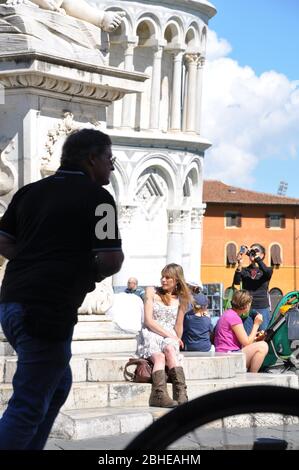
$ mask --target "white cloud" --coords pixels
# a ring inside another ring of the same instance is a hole
[[[218,38],[216,33],[212,30],[209,30],[208,34],[207,43],[207,59],[211,61],[227,55],[231,52],[232,48],[230,44],[227,40],[222,38]]]
[[[209,30],[208,51],[208,59],[205,68],[203,102],[203,135],[213,142],[213,147],[206,153],[205,177],[219,179],[227,183],[247,187],[253,186],[255,180],[254,175],[260,161],[264,159],[270,159],[274,166],[279,160],[298,159],[299,139],[299,92],[298,81],[289,81],[286,76],[274,71],[267,71],[258,77],[250,66],[241,66],[234,60],[226,56],[231,50],[229,43],[225,40],[218,38],[215,32]]]

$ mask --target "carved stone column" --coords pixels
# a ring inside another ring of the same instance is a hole
[[[182,264],[183,234],[184,211],[177,209],[168,209],[168,232],[167,255],[167,263],[173,263]]]
[[[128,94],[122,99],[122,104],[121,127],[127,127],[132,128],[133,124],[132,119],[133,119],[132,106],[132,95]],[[128,41],[125,43],[124,60],[124,69],[129,72],[134,71],[134,65],[133,61],[134,55],[134,49],[136,46],[136,41]]]
[[[163,46],[157,46],[154,50],[154,55],[152,73],[151,91],[150,104],[150,116],[149,125],[150,129],[159,129],[160,105],[161,81],[161,67],[163,50]]]
[[[130,256],[134,249],[131,245],[131,231],[133,226],[132,221],[138,206],[133,204],[125,204],[118,207],[118,225],[122,240],[122,247],[125,257],[121,270],[113,276],[113,286],[126,286],[128,278],[131,274],[130,269]]]
[[[183,51],[176,51],[173,55],[173,73],[172,96],[171,107],[170,126],[170,130],[177,131],[181,131],[181,105],[182,71],[182,67]]]
[[[190,261],[190,279],[196,282],[201,282],[201,258],[202,236],[202,226],[203,216],[206,209],[206,205],[200,206],[202,207],[192,208],[191,215],[191,226],[190,249],[191,256]]]
[[[198,61],[197,72],[197,99],[196,120],[196,130],[199,135],[201,132],[201,122],[202,102],[202,97],[203,77],[203,70],[205,62],[205,58],[204,57],[200,57]]]
[[[186,118],[184,131],[189,132],[196,132],[196,109],[197,89],[196,91],[197,83],[197,74],[198,54],[185,54],[185,62],[187,70],[187,82],[186,84],[187,88],[187,92],[184,105],[184,113]]]
[[[191,225],[191,211],[186,209],[182,211],[182,234],[183,232],[182,239],[182,265],[186,279],[190,279],[190,259],[192,255],[190,251],[190,247]]]

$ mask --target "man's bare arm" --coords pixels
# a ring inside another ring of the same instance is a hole
[[[95,257],[96,268],[97,270],[96,281],[99,282],[108,277],[120,271],[124,258],[124,253],[120,250],[119,251],[115,251],[101,252],[97,253]]]

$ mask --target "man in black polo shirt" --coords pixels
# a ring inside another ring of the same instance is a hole
[[[2,285],[0,300],[0,319],[3,331],[18,355],[17,369],[13,379],[13,394],[0,422],[0,449],[43,449],[54,421],[69,392],[72,382],[70,366],[72,332],[77,319],[77,311],[87,293],[95,288],[95,283],[119,271],[124,258],[118,231],[116,209],[113,197],[101,186],[109,184],[110,173],[114,170],[110,136],[92,129],[83,129],[70,135],[64,143],[61,160],[61,166],[54,175],[21,188],[14,196],[0,223],[0,254],[9,259]]]

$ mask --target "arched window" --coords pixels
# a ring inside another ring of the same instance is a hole
[[[270,257],[271,255],[271,265],[274,266],[279,266],[282,264],[281,253],[281,249],[279,245],[277,244],[275,244],[271,246]]]
[[[236,264],[237,260],[237,249],[235,244],[233,243],[229,243],[226,247],[226,258],[227,266],[231,266]]]
[[[279,303],[283,296],[283,293],[281,289],[277,287],[273,287],[269,292],[270,298],[270,305],[272,313],[277,305]]]

